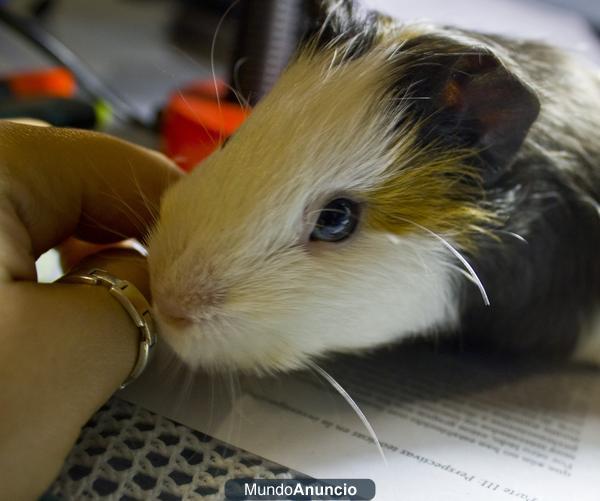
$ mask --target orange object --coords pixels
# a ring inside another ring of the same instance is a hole
[[[62,97],[67,98],[72,97],[76,94],[77,86],[74,76],[66,68],[57,67],[48,69],[17,74],[8,76],[3,79],[10,89],[11,93],[16,96],[23,97],[43,96],[48,97]]]
[[[164,153],[186,171],[190,171],[216,148],[237,129],[249,114],[251,110],[230,102],[225,99],[227,88],[222,82],[217,82],[216,89],[213,81],[202,81],[187,87],[175,93],[171,96],[162,116],[162,146]]]

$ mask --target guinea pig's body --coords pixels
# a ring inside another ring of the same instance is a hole
[[[571,355],[600,363],[600,76],[559,51],[545,45],[428,26],[400,25],[378,14],[361,15],[350,2],[338,2],[326,11],[321,25],[235,136],[166,194],[148,251],[156,315],[164,338],[188,365],[213,369],[235,369],[260,372],[301,367],[307,359],[327,353],[366,349],[414,336],[449,332],[514,351]]]

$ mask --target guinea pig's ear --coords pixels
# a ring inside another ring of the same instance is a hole
[[[540,104],[533,90],[507,69],[489,49],[478,46],[450,46],[438,43],[424,54],[418,47],[424,43],[411,40],[406,47],[407,52],[413,46],[415,51],[421,53],[405,71],[410,74],[410,82],[405,82],[404,89],[411,88],[410,94],[427,98],[415,100],[415,107],[423,119],[424,126],[421,136],[425,141],[440,139],[451,147],[476,148],[482,168],[483,183],[489,184],[496,180],[511,163],[522,144],[531,126],[539,114]]]

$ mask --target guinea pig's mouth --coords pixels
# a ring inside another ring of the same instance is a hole
[[[183,364],[193,371],[199,370],[212,374],[233,372],[251,375],[263,375],[281,371],[285,372],[302,366],[301,354],[294,350],[279,336],[262,336],[266,332],[262,329],[254,329],[242,319],[217,314],[211,319],[170,318],[154,306],[153,311],[158,331],[160,343],[164,343]]]

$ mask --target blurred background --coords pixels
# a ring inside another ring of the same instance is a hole
[[[206,155],[212,147],[235,129],[248,112],[225,86],[217,90],[224,102],[232,104],[215,120],[215,90],[211,75],[242,89],[243,97],[253,104],[266,92],[283,66],[307,21],[305,0],[62,0],[0,0],[0,79],[0,117],[10,114],[33,114],[30,106],[47,105],[46,113],[58,120],[57,124],[102,128],[131,140],[162,149],[188,169]],[[600,64],[600,0],[418,0],[363,0],[364,5],[390,14],[403,21],[426,20],[478,30],[548,41],[588,60],[592,64]],[[30,75],[31,71],[58,67],[67,62],[73,82],[52,76],[52,84],[39,84],[40,76],[33,75],[34,88],[42,86],[43,90],[11,92],[9,83],[15,78]],[[94,109],[81,111],[71,101],[81,98]],[[205,146],[194,149],[185,142],[194,141]],[[55,88],[45,95],[48,85]]]

